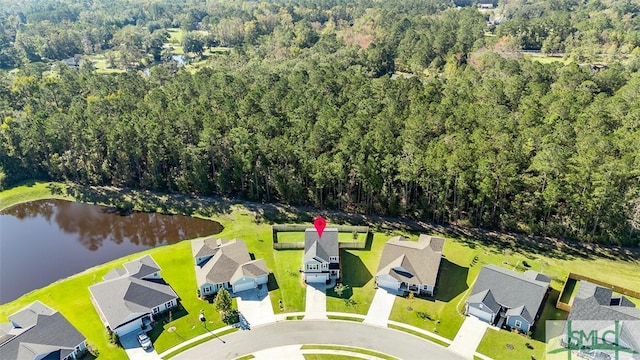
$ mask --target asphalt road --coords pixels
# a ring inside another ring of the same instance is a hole
[[[348,321],[328,320],[305,320],[303,321],[285,321],[256,327],[246,331],[240,331],[229,334],[217,339],[213,339],[177,355],[173,359],[180,360],[205,359],[232,359],[261,350],[275,347],[299,344],[329,344],[351,346],[365,348],[385,353],[400,359],[418,359],[463,360],[461,356],[438,345],[412,335],[395,330]]]

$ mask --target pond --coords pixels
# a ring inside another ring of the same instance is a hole
[[[59,200],[41,200],[17,205],[0,212],[0,304],[6,303],[34,290],[94,266],[134,253],[158,246],[175,243],[182,240],[220,233],[224,229],[218,222],[185,216],[138,212],[122,212],[106,207]]]

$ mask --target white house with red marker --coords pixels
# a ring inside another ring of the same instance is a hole
[[[303,267],[305,282],[310,283],[328,283],[332,279],[338,279],[340,275],[339,246],[338,241],[338,228],[325,228],[322,232],[312,228],[305,229],[305,250],[303,258]]]

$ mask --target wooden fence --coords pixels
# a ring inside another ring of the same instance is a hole
[[[566,288],[569,279],[573,279],[577,281],[584,280],[613,290],[614,292],[640,299],[640,292],[621,287],[617,285],[612,284],[583,275],[573,273],[569,273],[567,280],[564,285],[556,304],[556,308],[566,311],[571,311],[571,304],[567,303],[561,302],[562,296]],[[574,288],[574,292],[578,290]]]
[[[304,249],[304,242],[294,242],[278,243],[278,232],[303,232],[312,226],[304,225],[292,224],[294,225],[273,225],[272,230],[273,248],[277,250],[298,249]],[[358,241],[354,242],[339,242],[339,248],[344,249],[365,249],[369,234],[369,226],[345,226],[339,225],[337,226],[328,226],[331,228],[337,228],[339,233],[351,233],[356,232],[365,234],[365,241],[361,242]]]

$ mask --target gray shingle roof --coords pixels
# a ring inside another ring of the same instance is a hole
[[[405,238],[400,236],[394,237],[387,241],[383,250],[378,268],[377,275],[389,275],[401,282],[407,282],[417,284],[426,284],[435,285],[440,265],[443,246],[445,241],[443,238],[427,236],[422,234],[417,242]]]
[[[76,346],[82,343],[85,339],[62,315],[39,302],[35,302],[9,317],[12,322],[22,321],[19,328],[12,330],[16,334],[10,340],[0,345],[0,359],[7,360],[31,360],[40,355],[52,354],[45,358],[61,359],[73,352]],[[26,323],[32,324],[27,328]],[[49,309],[43,312],[43,308]]]
[[[520,316],[526,320],[531,324],[533,323],[534,319],[533,317],[528,311],[524,305],[521,306],[516,308],[515,308],[507,310],[506,313],[507,316],[516,316],[514,315]]]
[[[620,338],[626,343],[631,345],[634,350],[640,351],[640,309],[634,307],[635,305],[625,298],[620,305],[611,305],[612,290],[583,280],[579,282],[578,291],[574,299],[568,319],[572,321],[572,327],[578,328],[583,320],[592,322],[584,322],[586,327],[593,327],[593,321],[596,321],[604,326],[610,326],[613,321],[619,321],[620,329]]]
[[[513,309],[524,306],[529,315],[534,317],[538,312],[549,286],[549,282],[535,280],[523,274],[493,265],[486,265],[481,270],[472,289],[470,301],[474,295],[489,289],[497,302],[508,309]]]
[[[151,256],[147,255],[143,257],[136,260],[125,263],[124,267],[130,276],[140,279],[144,278],[144,277],[157,272],[160,271],[160,267],[158,265]]]
[[[89,287],[91,293],[95,304],[112,330],[129,321],[145,314],[152,312],[153,308],[178,298],[177,294],[169,285],[159,282],[139,279],[128,273],[118,278],[110,278],[105,281]],[[138,259],[126,264],[125,269],[129,264],[129,269],[139,269],[150,265],[145,264]],[[137,275],[142,274],[139,272],[132,275]],[[139,266],[136,264],[143,264]]]
[[[229,241],[225,241],[218,239],[208,238],[201,240],[196,240],[192,241],[192,252],[195,257],[199,257],[213,255],[210,259],[203,264],[199,265],[195,265],[196,277],[199,286],[206,283],[218,284],[220,283],[233,282],[245,276],[249,276],[256,277],[268,274],[269,272],[262,259],[252,261],[248,252],[245,242],[239,239],[234,239]]]
[[[500,304],[496,300],[492,293],[489,289],[483,291],[470,296],[467,302],[471,304],[482,304],[487,307],[495,314],[497,314],[501,308]]]
[[[325,228],[320,239],[315,228],[307,228],[305,231],[305,251],[303,261],[306,262],[314,259],[320,259],[329,262],[331,256],[339,257],[338,232],[338,228]]]
[[[254,277],[262,276],[269,273],[269,272],[263,259],[259,259],[257,260],[251,261],[241,265],[238,268],[232,277],[231,280],[232,283],[244,277]]]

